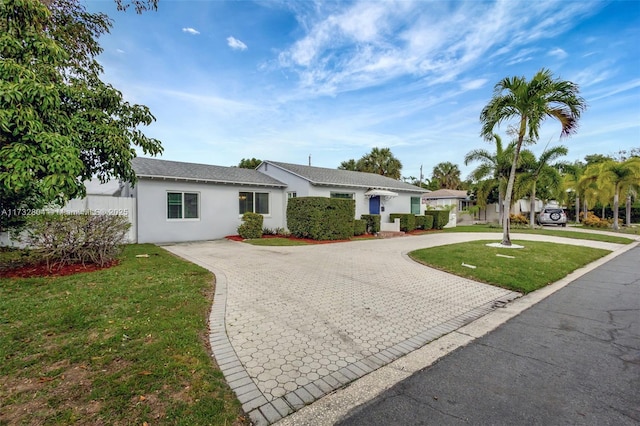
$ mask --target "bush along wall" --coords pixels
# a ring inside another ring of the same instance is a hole
[[[361,214],[361,219],[366,221],[366,226],[367,232],[372,233],[378,233],[380,230],[381,216],[378,214]]]
[[[446,224],[448,223],[449,219],[449,210],[425,210],[425,216],[433,216],[433,229],[443,229]]]
[[[287,224],[289,229],[294,236],[302,238],[310,238],[316,240],[329,240],[348,239],[354,235],[355,200],[337,199],[322,197],[297,197],[289,200],[287,207]]]
[[[365,234],[367,229],[367,221],[362,219],[358,219],[354,220],[354,235],[357,236]]]
[[[406,232],[412,231],[416,229],[416,222],[414,214],[398,213],[390,213],[390,222],[394,222],[396,218],[400,218],[400,230]]]
[[[243,223],[238,226],[237,230],[239,235],[244,239],[254,239],[261,238],[263,233],[263,215],[251,212],[245,212],[242,217]]]
[[[428,230],[433,229],[434,221],[434,216],[430,215],[424,215],[426,216],[422,216],[423,224],[423,228],[424,230]]]

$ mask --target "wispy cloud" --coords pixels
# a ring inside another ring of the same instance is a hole
[[[553,56],[559,59],[563,59],[567,57],[568,56],[567,52],[560,48],[556,48],[548,52],[549,57],[550,56]]]
[[[182,28],[182,31],[186,33],[188,33],[192,35],[199,35],[200,33],[199,31],[193,28],[189,27],[184,27],[186,28]]]
[[[248,48],[246,44],[232,36],[229,36],[227,39],[228,46],[235,50],[245,50]]]

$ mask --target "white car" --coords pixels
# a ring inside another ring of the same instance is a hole
[[[537,217],[537,221],[538,225],[554,224],[559,225],[566,228],[567,221],[567,217],[564,211],[560,208],[553,208],[547,207],[540,212]]]

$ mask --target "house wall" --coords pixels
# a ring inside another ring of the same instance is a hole
[[[140,179],[133,190],[137,200],[137,238],[139,243],[154,243],[179,242],[218,239],[237,234],[237,228],[241,223],[238,198],[240,192],[269,192],[270,214],[265,216],[263,226],[271,228],[284,227],[284,216],[283,209],[285,193],[281,188],[271,188],[235,185],[229,185],[161,180]],[[167,219],[167,192],[194,192],[199,193],[199,219]]]

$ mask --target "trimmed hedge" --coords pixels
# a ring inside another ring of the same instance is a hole
[[[398,218],[400,219],[400,230],[406,232],[412,231],[416,229],[416,218],[414,214],[408,214],[390,213],[390,222],[394,222],[395,219]]]
[[[368,232],[373,233],[378,233],[380,230],[381,216],[378,214],[363,214],[362,216],[361,214],[361,219],[366,221],[366,228]]]
[[[243,223],[238,226],[237,230],[239,235],[244,239],[257,239],[262,237],[263,233],[263,222],[264,218],[261,214],[250,212],[245,212],[242,217]]]
[[[434,216],[428,215],[424,215],[426,216],[422,216],[423,220],[423,228],[424,230],[428,230],[433,229],[434,220]]]
[[[354,235],[355,200],[320,197],[297,197],[288,200],[287,209],[287,226],[293,235],[300,238],[310,238],[316,240],[329,240],[348,239]]]
[[[367,229],[367,221],[362,219],[358,219],[354,220],[354,235],[357,236],[365,234]]]
[[[425,210],[425,216],[433,216],[433,229],[442,229],[448,223],[449,219],[449,210]]]

